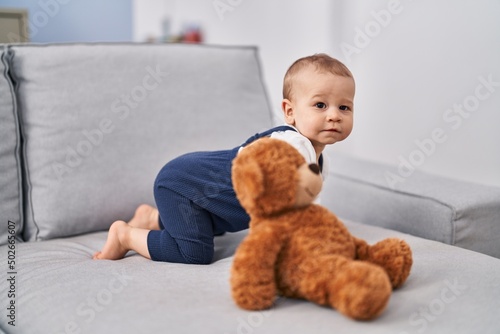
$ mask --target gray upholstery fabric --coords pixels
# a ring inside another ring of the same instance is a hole
[[[417,171],[392,187],[386,178],[388,172],[398,176],[398,170],[394,167],[367,161],[336,153],[328,152],[331,162],[330,173],[321,196],[323,204],[330,207],[340,216],[352,220],[397,230],[426,238],[469,249],[500,258],[500,188],[491,187],[454,180]]]
[[[372,322],[357,322],[344,317],[334,310],[304,301],[280,298],[271,310],[260,312],[249,312],[239,309],[231,299],[228,279],[232,256],[245,231],[216,238],[216,253],[214,263],[207,266],[188,265],[152,262],[132,253],[121,261],[94,261],[90,259],[92,253],[102,246],[107,233],[100,232],[72,238],[18,244],[17,307],[17,327],[7,326],[8,317],[0,316],[0,327],[10,333],[115,333],[119,334],[136,333],[365,333],[377,334],[396,333],[498,333],[499,326],[500,292],[497,285],[500,274],[500,261],[487,255],[373,226],[346,222],[347,226],[353,234],[372,243],[387,237],[401,237],[413,248],[414,266],[407,282],[401,289],[395,290],[383,315]],[[0,282],[0,296],[7,296],[6,282]],[[4,245],[0,250],[0,254],[5,254],[6,249]]]
[[[262,81],[256,48],[216,47],[174,44],[153,45],[121,44],[73,44],[69,45],[33,45],[12,47],[12,73],[18,83],[17,93],[24,137],[26,209],[25,239],[30,241],[69,236],[106,229],[116,219],[129,220],[139,203],[153,203],[152,186],[157,173],[166,162],[176,156],[190,151],[231,148],[240,144],[249,136],[272,125],[270,110]]]
[[[9,231],[16,231],[16,234],[21,234],[23,225],[22,212],[21,177],[20,153],[19,151],[20,143],[20,139],[14,94],[12,84],[8,75],[8,65],[6,49],[3,45],[0,45],[0,211],[1,215],[0,220],[0,245],[4,245],[7,241],[9,225],[15,227]]]

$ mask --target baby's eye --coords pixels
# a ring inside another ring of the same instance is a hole
[[[315,104],[315,108],[316,107],[320,109],[322,109],[326,108],[326,104],[321,102],[319,102]]]
[[[349,111],[350,109],[351,108],[345,105],[341,105],[340,107],[339,105],[339,109],[343,111]]]

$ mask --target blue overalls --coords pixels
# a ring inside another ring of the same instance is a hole
[[[168,162],[160,171],[155,181],[154,188],[154,194],[157,207],[159,211],[159,223],[161,230],[154,230],[149,232],[147,242],[151,259],[157,261],[197,264],[211,264],[214,252],[214,235],[226,232],[234,232],[247,229],[249,225],[249,216],[241,206],[236,196],[232,185],[231,176],[232,161],[236,156],[241,145],[230,150],[188,153]],[[250,137],[242,146],[245,146],[262,137],[268,136],[277,131],[296,130],[287,126],[279,126]]]

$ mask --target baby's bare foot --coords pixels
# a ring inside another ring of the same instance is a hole
[[[102,251],[97,252],[93,255],[93,259],[97,260],[104,259],[115,260],[124,258],[127,252],[128,252],[128,248],[124,246],[127,230],[131,228],[126,222],[122,221],[115,221],[110,227],[107,240],[102,250]]]
[[[146,204],[142,204],[137,208],[133,217],[128,224],[133,227],[136,227],[151,230],[159,230],[159,224],[158,220],[159,214],[157,209],[151,206]]]

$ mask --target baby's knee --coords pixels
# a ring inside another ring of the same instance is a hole
[[[212,263],[214,252],[213,247],[209,247],[206,245],[198,245],[197,249],[181,250],[181,254],[184,259],[186,264],[206,265]]]
[[[172,237],[166,229],[161,231],[150,231],[148,235],[148,249],[152,260],[163,262],[204,265],[212,262],[214,251],[213,244],[199,240],[190,239],[189,241],[184,238],[179,239]]]
[[[189,264],[198,265],[206,265],[211,264],[213,255],[211,256],[196,254],[190,255],[181,253],[177,256],[166,255],[162,256],[162,254],[156,256],[151,258],[155,261],[173,263]]]

